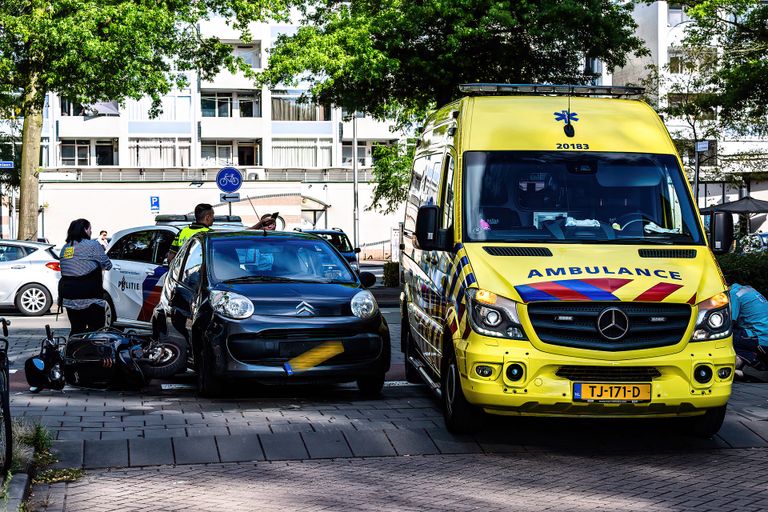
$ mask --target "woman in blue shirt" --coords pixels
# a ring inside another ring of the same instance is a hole
[[[112,264],[98,240],[91,240],[91,224],[85,219],[77,219],[70,224],[67,234],[66,244],[62,249],[60,257],[61,277],[59,284],[59,298],[63,301],[71,326],[70,335],[97,330],[105,325],[105,306],[102,270],[112,269]]]

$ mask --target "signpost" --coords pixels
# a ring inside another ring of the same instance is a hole
[[[234,202],[239,201],[239,194],[237,194],[237,199],[232,199],[226,200],[223,196],[231,196],[241,188],[243,177],[241,172],[236,167],[224,167],[217,173],[216,180],[217,187],[225,194],[220,195],[222,202],[229,202],[229,215],[232,215],[232,210],[231,203]]]
[[[699,181],[700,158],[699,153],[708,151],[709,147],[709,141],[696,141],[695,146],[695,161],[694,184],[693,190],[697,209],[699,206],[699,191],[698,189]]]
[[[0,161],[0,169],[14,169],[14,161]],[[2,190],[0,187],[0,239],[4,238],[3,237],[2,222]],[[10,221],[11,217],[10,210],[9,212],[9,231],[11,231]],[[10,238],[14,235],[10,234]]]
[[[150,206],[151,212],[159,212],[160,210],[160,200],[159,196],[150,196]]]

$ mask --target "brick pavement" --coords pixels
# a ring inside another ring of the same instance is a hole
[[[564,511],[587,510],[669,511],[686,510],[727,512],[765,510],[768,490],[764,476],[768,473],[768,450],[756,449],[668,454],[579,456],[559,453],[520,453],[504,455],[433,455],[402,457],[180,466],[92,471],[76,483],[36,486],[28,510],[49,511],[159,511],[185,510],[206,511],[365,510],[448,511],[479,510]]]

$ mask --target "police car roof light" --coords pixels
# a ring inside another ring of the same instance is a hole
[[[641,95],[646,89],[639,87],[632,87],[555,84],[514,84],[492,83],[477,83],[473,84],[459,84],[459,91],[467,95],[512,95],[516,94],[541,95],[599,96],[621,97]]]

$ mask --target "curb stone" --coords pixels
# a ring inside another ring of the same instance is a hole
[[[25,473],[19,473],[11,475],[11,480],[8,491],[8,497],[7,501],[3,503],[5,511],[19,511],[24,503],[30,489],[31,481],[29,474]]]

